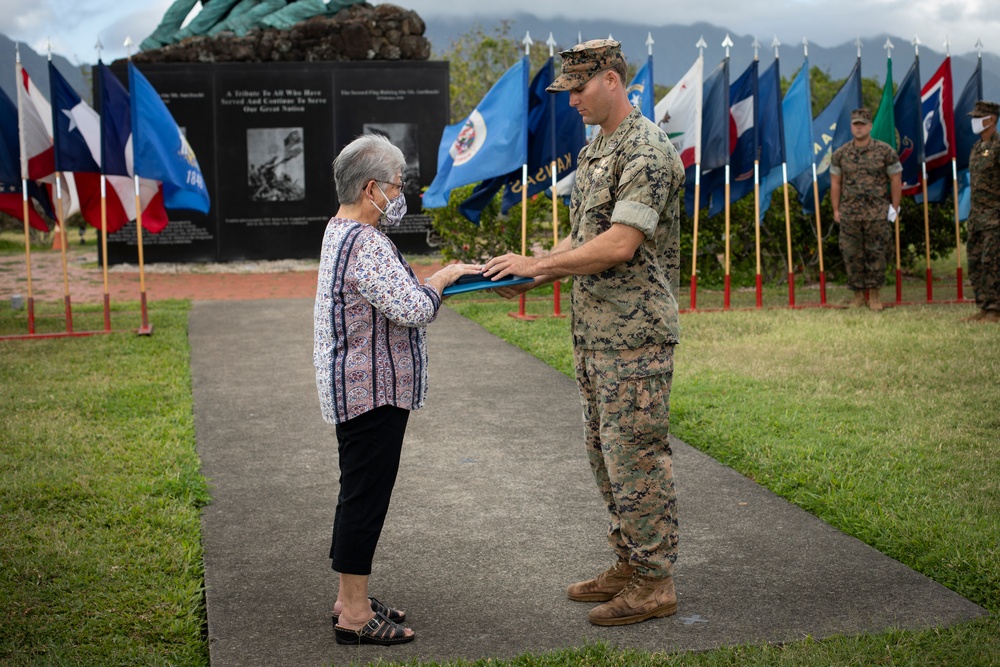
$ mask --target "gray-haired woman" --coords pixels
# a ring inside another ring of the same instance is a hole
[[[427,389],[427,358],[424,327],[436,317],[444,288],[466,274],[480,272],[481,266],[462,264],[448,265],[420,284],[410,266],[380,227],[398,224],[406,210],[402,177],[406,164],[402,152],[382,135],[364,134],[347,145],[334,161],[334,176],[340,208],[329,222],[323,240],[314,315],[314,363],[323,418],[336,426],[340,472],[340,485],[330,552],[333,569],[339,573],[338,595],[332,612],[337,643],[395,644],[413,640],[413,630],[403,627],[405,612],[390,608],[367,595],[372,559],[383,526],[399,464],[401,448],[409,412],[423,406]]]

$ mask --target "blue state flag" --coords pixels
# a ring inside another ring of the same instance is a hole
[[[628,98],[633,107],[639,108],[642,114],[651,121],[656,122],[654,107],[654,95],[653,62],[651,54],[644,65],[639,69],[627,90]]]
[[[763,179],[761,190],[761,217],[769,209],[772,192],[783,185],[786,173],[791,177],[809,168],[811,177],[812,151],[812,117],[810,75],[808,59],[807,57],[791,83],[780,104],[781,110],[780,120],[783,143],[783,153],[785,164],[784,172],[781,164],[772,167]],[[761,100],[764,107],[765,78],[761,77]],[[775,76],[781,81],[776,67]]]
[[[550,58],[539,70],[532,80],[529,91],[528,134],[528,197],[534,196],[552,186],[551,166],[554,161],[560,178],[575,170],[579,152],[586,142],[584,123],[578,111],[569,105],[569,92],[549,93],[544,89],[555,79],[554,59]],[[459,207],[460,212],[473,222],[478,223],[482,212],[500,189],[506,185],[500,212],[505,213],[522,201],[522,169],[516,169],[508,174],[481,182],[469,197]]]
[[[921,115],[921,91],[919,61],[916,57],[913,63],[899,85],[894,100],[894,120],[899,143],[898,152],[903,170],[901,176],[903,194],[909,196],[921,192],[923,153],[923,119]]]
[[[452,189],[510,173],[527,163],[528,124],[528,84],[529,62],[525,55],[502,76],[465,120],[444,129],[438,153],[438,172],[423,197],[423,208],[437,208],[446,206]]]
[[[972,130],[970,119],[968,114],[972,111],[976,101],[983,99],[982,61],[981,56],[977,62],[977,66],[967,82],[956,103],[954,115],[955,121],[956,155],[956,165],[958,170],[968,169],[970,154],[973,146],[979,138]]]
[[[815,166],[820,200],[824,197],[830,186],[829,166],[834,151],[852,139],[850,116],[853,110],[862,106],[861,88],[860,57],[848,76],[832,100],[813,122],[813,149],[812,162]],[[804,211],[811,213],[816,209],[812,189],[812,165],[797,176],[794,181]]]
[[[163,205],[169,209],[189,209],[207,213],[210,208],[210,199],[198,161],[186,138],[157,92],[131,61],[128,65],[131,111],[134,173],[139,177],[163,182]]]

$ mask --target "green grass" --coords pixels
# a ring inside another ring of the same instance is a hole
[[[0,341],[0,381],[4,403],[0,418],[0,623],[0,663],[7,665],[207,665],[199,509],[209,498],[195,452],[187,334],[187,302],[160,302],[151,310],[156,335],[144,338],[127,331],[91,337]],[[0,335],[26,333],[25,311],[11,312],[8,304],[0,304]],[[38,304],[39,331],[62,330],[61,309],[52,304]],[[99,309],[76,308],[76,330],[103,329],[103,316]],[[121,325],[138,326],[137,313],[113,313]]]
[[[643,653],[598,644],[511,660],[451,661],[448,665],[730,666],[783,665],[1000,665],[1000,451],[997,447],[1000,407],[1000,328],[957,324],[971,306],[911,306],[881,313],[817,309],[711,312],[683,315],[672,401],[673,433],[831,523],[991,610],[992,617],[948,628],[918,632],[895,631],[775,645],[758,644],[671,655]],[[112,334],[47,340],[0,340],[0,386],[5,403],[0,426],[0,665],[208,665],[198,509],[209,500],[195,452],[185,302],[154,302],[150,310],[154,336],[134,336],[140,317],[135,303],[115,304]],[[528,322],[509,317],[518,304],[488,295],[465,295],[449,300],[449,305],[571,376],[572,368],[568,320],[545,317]],[[26,314],[0,302],[0,335],[26,333]],[[37,303],[38,331],[62,331],[62,304]],[[101,330],[104,324],[100,307],[74,307],[75,330]],[[528,314],[550,314],[552,297],[527,301]],[[753,293],[734,293],[734,308],[753,306]],[[706,302],[722,299],[717,292],[704,292]]]

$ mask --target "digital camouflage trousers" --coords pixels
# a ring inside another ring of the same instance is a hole
[[[608,542],[620,560],[628,561],[641,575],[659,578],[671,576],[678,549],[678,527],[670,445],[668,441],[669,423],[669,402],[673,369],[673,344],[632,350],[574,350],[575,368],[583,406],[586,446],[592,471],[609,513]]]
[[[976,305],[983,310],[1000,311],[1000,227],[969,230],[967,241],[967,255],[970,280],[975,292]]]
[[[849,219],[842,217],[840,224],[839,245],[844,261],[848,279],[848,285],[853,291],[882,287],[885,283],[886,268],[890,250],[893,246],[893,227],[886,219],[866,220]]]

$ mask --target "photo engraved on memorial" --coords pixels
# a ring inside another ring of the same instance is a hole
[[[420,163],[418,133],[419,126],[415,123],[366,123],[363,127],[364,133],[375,133],[386,137],[397,147],[401,150],[406,161],[405,171],[402,175],[402,179],[405,185],[404,193],[408,195],[415,195],[419,196],[421,188],[420,181]]]
[[[255,128],[246,130],[247,142],[248,180],[249,196],[252,201],[298,201],[306,198],[303,128]]]

